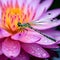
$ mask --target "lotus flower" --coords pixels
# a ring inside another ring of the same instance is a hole
[[[60,46],[56,45],[60,43],[60,32],[53,29],[53,27],[55,27],[59,25],[60,25],[60,20],[56,18],[54,17],[56,17],[60,14],[60,10],[59,8],[57,9],[52,10],[48,11],[48,9],[51,5],[53,1],[54,0],[46,0],[41,2],[41,0],[0,0],[0,55],[4,54],[6,57],[11,59],[12,60],[13,57],[13,60],[29,60],[29,55],[27,55],[27,53],[39,58],[46,58],[50,57],[49,53],[43,48],[57,48]],[[2,56],[2,59],[1,60],[4,58]]]

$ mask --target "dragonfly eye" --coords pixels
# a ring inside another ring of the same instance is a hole
[[[17,23],[18,27],[22,26],[23,25],[19,22]]]

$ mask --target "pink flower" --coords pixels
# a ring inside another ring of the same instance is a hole
[[[46,48],[56,48],[60,47],[56,44],[59,44],[60,38],[59,33],[60,35],[60,32],[58,31],[53,30],[52,28],[57,26],[60,25],[60,20],[56,19],[52,19],[54,18],[60,14],[60,9],[56,9],[49,11],[47,11],[51,4],[52,4],[53,0],[46,0],[41,3],[39,2],[42,0],[0,0],[0,55],[4,54],[6,56],[9,58],[12,58],[13,56],[14,60],[29,60],[29,56],[26,54],[28,53],[30,54],[39,58],[46,58],[50,57],[49,53],[45,50],[43,49]],[[25,51],[25,52],[23,51],[24,49]],[[25,53],[26,51],[27,53]],[[40,31],[37,31],[38,30]]]

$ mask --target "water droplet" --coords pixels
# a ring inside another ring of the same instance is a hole
[[[51,13],[48,13],[48,15],[51,15]]]
[[[45,53],[41,55],[44,57],[47,55]]]
[[[56,22],[57,20],[58,19],[54,18],[50,21],[52,22]]]
[[[36,53],[33,51],[31,51],[31,53]]]

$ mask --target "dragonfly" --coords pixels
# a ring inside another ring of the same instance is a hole
[[[17,23],[18,27],[21,27],[26,28],[27,27],[34,30],[35,31],[41,34],[47,38],[55,42],[56,42],[56,39],[55,39],[51,37],[50,37],[42,32],[35,29],[28,23],[22,24],[19,22]]]

